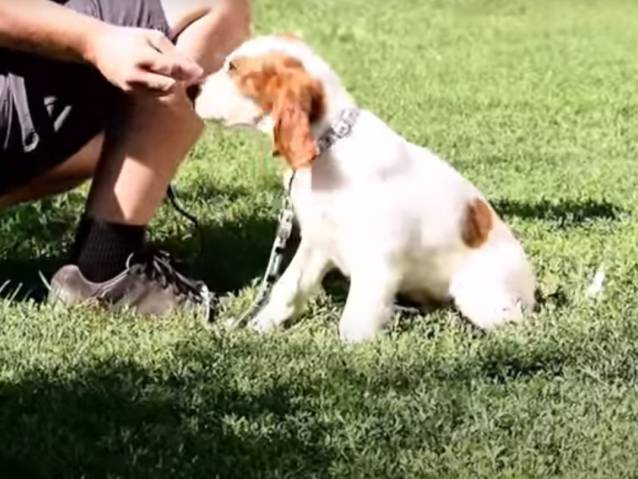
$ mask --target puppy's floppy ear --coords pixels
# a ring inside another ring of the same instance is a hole
[[[319,153],[317,144],[312,135],[311,124],[323,114],[323,93],[320,83],[314,80],[302,69],[291,69],[282,74],[279,79],[279,87],[272,110],[272,115],[274,122],[274,138],[275,152],[282,155],[293,169],[308,167]]]

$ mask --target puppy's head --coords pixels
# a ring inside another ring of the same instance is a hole
[[[304,65],[304,58],[310,50],[297,38],[286,35],[274,37],[259,37],[248,41],[228,56],[223,67],[205,80],[195,101],[195,110],[201,118],[220,122],[229,127],[243,126],[255,128],[272,134],[275,152],[282,155],[293,169],[307,167],[318,154],[317,146],[312,134],[312,124],[323,116],[325,108],[323,88],[321,82],[310,74]]]

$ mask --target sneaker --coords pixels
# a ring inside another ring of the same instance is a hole
[[[126,269],[115,277],[102,283],[94,283],[86,279],[76,265],[65,265],[52,277],[48,301],[61,303],[67,306],[85,303],[95,302],[111,310],[131,308],[138,313],[148,315],[165,316],[173,312],[186,311],[204,314],[204,321],[209,321],[211,316],[211,294],[204,283],[187,278],[176,271],[169,254],[162,251],[151,251],[140,254],[132,254],[127,261]]]

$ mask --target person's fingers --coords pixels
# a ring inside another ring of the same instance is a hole
[[[204,73],[203,69],[195,62],[187,57],[177,50],[176,46],[164,35],[160,32],[153,32],[149,37],[149,42],[153,48],[162,54],[165,58],[167,63],[171,63],[171,72],[170,74],[173,78],[191,83],[200,80]]]
[[[177,50],[176,49],[175,45],[162,33],[158,31],[153,31],[149,33],[148,38],[150,44],[161,53],[171,53]]]
[[[145,56],[141,57],[137,63],[137,66],[150,72],[170,77],[174,79],[179,79],[179,74],[177,71],[179,68],[168,54],[164,54],[154,50],[149,49],[149,51],[145,52]]]
[[[163,75],[142,70],[139,70],[136,74],[130,81],[131,87],[134,89],[142,88],[160,94],[167,94],[175,87],[176,81],[168,76]]]

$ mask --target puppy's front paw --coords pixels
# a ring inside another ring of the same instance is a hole
[[[375,339],[379,328],[374,328],[369,325],[353,322],[341,323],[339,330],[340,330],[340,337],[342,341],[351,344],[360,343],[373,340]]]

